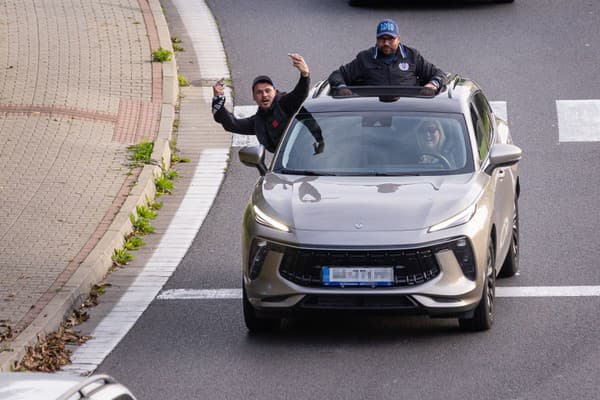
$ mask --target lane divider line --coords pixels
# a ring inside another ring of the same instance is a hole
[[[86,374],[93,372],[118,344],[133,326],[141,315],[160,292],[187,252],[211,207],[224,177],[230,149],[207,149],[202,151],[191,182],[178,209],[170,223],[158,246],[136,279],[111,310],[91,333],[91,339],[75,349],[71,357],[71,364],[64,366],[63,370],[73,373]],[[199,195],[211,197],[210,201],[199,204],[197,200]],[[172,246],[175,237],[178,246]]]

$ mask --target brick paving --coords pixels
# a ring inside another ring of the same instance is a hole
[[[127,145],[145,140],[153,139],[158,131],[161,100],[161,65],[151,61],[151,50],[158,47],[158,40],[147,0],[4,0],[0,5],[0,136],[0,321],[6,321],[18,330],[24,329],[62,286],[103,235],[135,179],[128,166]]]

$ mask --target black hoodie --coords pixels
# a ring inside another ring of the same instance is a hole
[[[214,120],[222,125],[225,130],[239,134],[250,135],[256,135],[259,142],[270,152],[274,152],[278,144],[285,129],[293,116],[298,110],[308,95],[310,82],[310,78],[301,76],[295,88],[289,93],[277,93],[276,96],[268,110],[264,110],[259,107],[255,115],[247,118],[238,119],[229,111],[223,105],[225,101],[224,96],[214,98],[212,104]]]

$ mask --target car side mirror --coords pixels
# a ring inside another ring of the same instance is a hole
[[[485,172],[490,175],[494,169],[501,167],[506,167],[511,166],[515,164],[520,161],[522,154],[522,150],[518,147],[514,145],[510,144],[497,144],[492,147],[490,154],[488,166],[486,167]]]
[[[240,149],[238,153],[240,161],[245,165],[251,167],[255,167],[258,169],[261,176],[264,176],[267,170],[264,160],[265,154],[265,150],[263,144],[258,146],[247,146]]]

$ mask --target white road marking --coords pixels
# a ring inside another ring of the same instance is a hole
[[[600,141],[600,100],[557,100],[556,105],[558,117],[559,139],[560,142],[577,142]]]
[[[191,40],[197,59],[197,63],[200,67],[203,78],[219,79],[223,77],[227,78],[230,76],[225,53],[222,43],[218,27],[213,15],[205,1],[173,0],[173,3]]]
[[[534,286],[532,287],[496,287],[496,296],[504,298],[525,297],[600,297],[600,286]],[[162,292],[157,298],[157,300],[197,300],[220,299],[242,299],[242,289],[171,289]]]
[[[170,289],[162,292],[157,298],[159,300],[179,300],[202,299],[242,299],[242,289],[206,289],[202,290],[194,289]]]
[[[137,320],[159,293],[164,285],[180,263],[195,237],[211,207],[223,180],[230,149],[222,149],[209,149],[202,152],[191,182],[178,210],[170,223],[158,246],[140,274],[109,313],[102,320],[91,334],[92,338],[74,351],[71,357],[72,363],[62,368],[73,373],[88,373],[94,371],[103,360],[110,353],[133,326]]]
[[[248,135],[232,134],[232,147],[257,146],[259,144],[256,136],[252,135]],[[246,118],[251,116],[255,114],[257,110],[258,106],[256,105],[247,105],[243,106],[234,106],[233,113],[236,118]]]
[[[237,119],[238,118],[246,118],[251,116],[255,114],[259,106],[255,105],[246,105],[244,106],[235,106],[233,112]]]
[[[596,297],[600,296],[600,286],[534,286],[532,287],[496,287],[496,296],[499,297]]]

